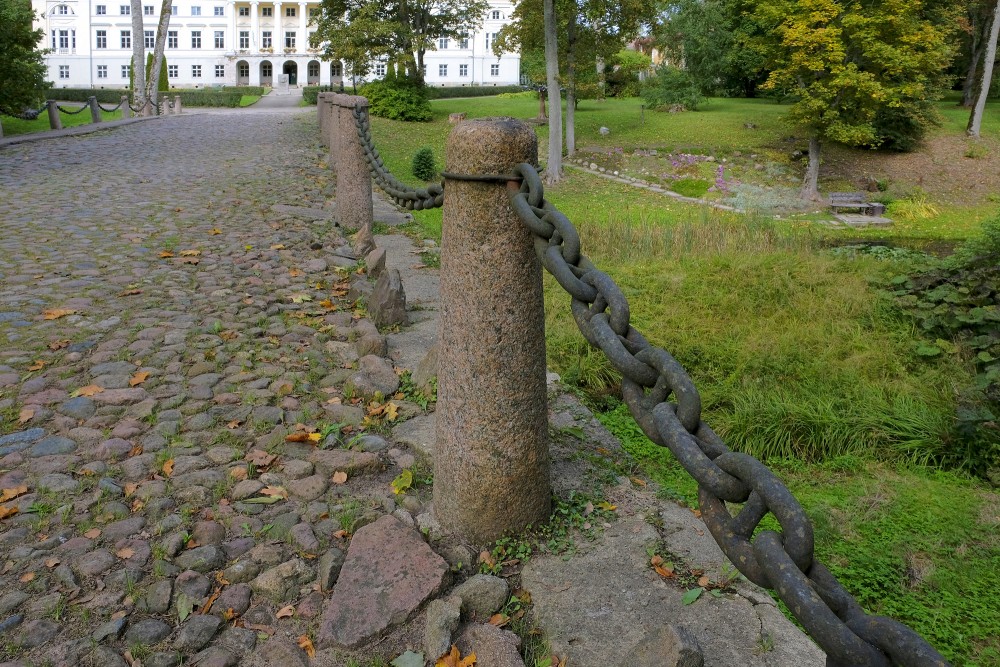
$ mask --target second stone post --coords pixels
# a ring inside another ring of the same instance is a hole
[[[363,257],[375,247],[372,235],[373,217],[372,186],[371,177],[362,144],[357,132],[357,127],[353,114],[355,109],[359,110],[363,119],[367,121],[368,99],[362,96],[338,95],[334,97],[339,113],[337,151],[336,211],[341,226],[357,230],[352,244],[357,257]]]
[[[459,533],[474,543],[485,543],[549,519],[550,492],[545,366],[544,320],[541,269],[534,252],[532,236],[511,209],[505,183],[447,179],[444,199],[440,280],[441,312],[438,363],[437,435],[434,456],[434,511],[444,531]],[[476,176],[511,173],[515,164],[537,161],[537,137],[528,125],[512,119],[483,119],[460,123],[449,137],[446,148],[446,171],[458,175]]]

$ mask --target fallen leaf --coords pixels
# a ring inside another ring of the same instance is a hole
[[[290,618],[294,616],[295,609],[293,605],[287,605],[278,611],[275,616],[279,619],[284,618]]]
[[[132,558],[135,554],[135,550],[130,547],[126,547],[116,551],[116,555],[121,559],[126,560]]]
[[[256,449],[248,453],[245,460],[259,467],[266,467],[273,463],[277,457],[262,450]]]
[[[132,387],[134,387],[145,382],[150,375],[150,371],[143,371],[135,373],[130,379],[128,384]]]
[[[199,264],[200,260],[198,258],[186,257],[181,259],[181,263],[186,264],[195,265]]]
[[[327,310],[333,311],[337,310],[338,306],[329,299],[326,299],[319,302],[319,305],[323,308]]]
[[[479,555],[479,562],[486,564],[489,568],[495,567],[496,562],[492,556],[489,551],[483,550]]]
[[[299,277],[305,274],[304,273],[304,272],[299,269],[295,268],[290,268],[289,273],[290,277]]]
[[[663,563],[663,561],[662,557],[657,554],[652,557],[650,562],[653,567],[654,565],[654,567]]]
[[[692,508],[692,514],[697,518],[701,518],[702,514],[700,510]]]
[[[201,607],[198,613],[203,615],[208,613],[216,600],[220,595],[222,591],[222,587],[216,587],[213,593]]]
[[[122,297],[142,294],[142,290],[136,289],[130,289],[122,292],[118,294],[118,297]]]
[[[70,343],[69,339],[60,340],[54,341],[48,344],[48,349],[55,351],[67,347]]]
[[[510,617],[502,613],[497,613],[489,618],[488,623],[497,627],[503,627],[510,622]]]
[[[43,319],[48,320],[54,320],[59,318],[77,313],[77,311],[72,309],[51,309],[43,311]]]
[[[232,620],[236,617],[236,613],[232,607],[230,607],[223,611],[222,618],[227,622]]]
[[[143,446],[136,444],[131,449],[127,456],[131,457],[139,455],[143,453]]]
[[[304,432],[299,432],[290,434],[285,437],[285,442],[299,443],[303,443],[309,441],[309,434]]]
[[[89,539],[95,539],[100,536],[102,531],[97,528],[93,528],[83,533],[83,536]]]
[[[289,297],[292,302],[296,304],[300,304],[305,302],[309,302],[313,300],[312,296],[305,294],[296,294]]]
[[[333,474],[332,479],[333,483],[338,485],[346,483],[348,479],[347,473],[342,471],[338,471]]]
[[[412,470],[405,469],[391,482],[391,486],[395,495],[403,494],[412,487],[413,479]]]
[[[453,645],[450,652],[440,657],[435,663],[435,667],[473,667],[476,663],[476,654],[471,652],[463,659],[457,647]]]
[[[0,520],[8,518],[18,513],[18,507],[0,507]]]
[[[284,487],[278,486],[268,486],[263,488],[260,492],[262,495],[284,499],[288,499],[288,492]]]
[[[241,420],[232,420],[227,424],[227,428],[231,430],[237,429],[241,424]]]
[[[271,246],[270,247],[271,250],[278,250],[285,249],[285,245],[283,244],[276,244]]]
[[[124,486],[124,494],[126,498],[127,498],[134,494],[137,489],[138,489],[139,485],[138,483],[126,483]]]
[[[60,564],[61,561],[57,558],[51,557],[44,561],[46,567],[50,568],[50,569],[55,567]]]
[[[298,637],[298,646],[305,651],[309,658],[314,658],[316,652],[311,640],[307,635],[303,634]]]
[[[615,511],[618,507],[606,501],[601,502],[597,504],[598,509],[599,508],[606,511]]]
[[[48,363],[43,360],[37,360],[31,365],[26,369],[29,371],[35,371],[40,370],[45,367]]]
[[[230,469],[229,474],[234,480],[238,481],[242,481],[248,479],[248,472],[246,468],[240,467],[235,467]]]
[[[74,398],[79,396],[90,397],[103,392],[105,389],[98,385],[92,384],[79,388],[69,395]]]
[[[31,408],[24,408],[20,410],[18,420],[18,424],[24,424],[31,420],[35,414],[35,410]]]
[[[19,577],[19,581],[22,583],[27,583],[35,579],[36,575],[37,574],[33,571],[24,574]]]
[[[636,485],[640,487],[644,487],[647,486],[647,482],[639,478],[635,477],[631,477],[630,480]]]
[[[660,565],[654,566],[654,571],[661,576],[665,578],[670,578],[674,577],[674,572],[671,568]]]
[[[339,539],[343,539],[349,537],[348,531],[342,529],[334,532],[332,535],[335,538]]]
[[[394,403],[390,402],[387,406],[385,412],[386,418],[390,421],[395,421],[398,416],[398,406]]]
[[[698,586],[703,587],[708,587],[710,583],[710,578],[707,576],[701,576],[697,581]]]
[[[218,334],[220,338],[225,341],[230,341],[238,338],[239,334],[234,331],[223,331]]]
[[[221,230],[217,228],[214,228],[210,230],[209,234],[212,235],[218,235],[223,234]]]
[[[704,592],[703,588],[699,587],[687,591],[682,598],[682,603],[685,605],[689,605],[695,602]]]
[[[162,467],[162,471],[166,477],[170,477],[172,475],[174,466],[174,459],[170,458],[165,461]]]
[[[167,251],[162,251],[158,254],[160,258],[171,258],[175,256],[173,252]]]
[[[201,255],[201,250],[193,249],[182,250],[179,254],[182,257],[195,257]]]
[[[7,502],[7,501],[28,493],[28,485],[24,484],[14,487],[4,488],[0,491],[0,502]]]
[[[319,442],[322,438],[322,434],[319,432],[314,432],[309,434],[308,438],[309,442],[314,444]]]

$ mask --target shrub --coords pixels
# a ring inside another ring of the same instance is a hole
[[[658,68],[656,74],[643,89],[642,96],[646,103],[651,108],[661,110],[696,110],[703,100],[698,86],[688,72],[669,65],[665,65]]]
[[[426,89],[408,82],[398,81],[394,83],[389,83],[382,81],[376,81],[363,85],[358,92],[368,98],[370,106],[369,110],[372,115],[394,120],[427,122],[431,120],[433,115],[426,93]]]
[[[430,87],[426,88],[426,92],[428,99],[437,99],[463,97],[493,96],[508,93],[517,93],[526,91],[524,86],[449,86],[447,87]]]
[[[334,88],[331,86],[303,86],[303,99],[306,104],[311,105],[316,105],[318,100],[318,94],[322,92],[333,92]]]
[[[417,178],[424,181],[431,181],[435,179],[437,175],[437,170],[432,149],[429,147],[422,147],[414,155],[411,168],[413,175]]]

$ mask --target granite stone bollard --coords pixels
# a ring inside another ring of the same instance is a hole
[[[132,112],[129,106],[128,95],[122,95],[120,99],[120,107],[122,111],[122,119],[128,119],[132,117]]]
[[[174,115],[180,115],[182,111],[181,97],[179,94],[175,96],[173,108],[174,108]]]
[[[98,101],[95,95],[88,98],[88,104],[91,113],[92,123],[101,123],[101,112]]]
[[[61,120],[57,104],[54,100],[49,100],[47,103],[47,109],[51,129],[54,130],[62,129]]]
[[[367,98],[351,95],[337,95],[336,102],[339,107],[336,195],[338,217],[341,226],[358,230],[353,241],[353,248],[357,256],[364,256],[374,248],[372,233],[373,218],[372,183],[363,148],[357,133],[353,110],[358,107],[366,117],[369,105]]]
[[[473,543],[484,543],[549,519],[550,495],[543,304],[541,270],[530,233],[513,212],[504,183],[447,179],[444,202],[440,280],[441,312],[439,343],[437,434],[434,460],[434,511],[444,531],[459,533]],[[510,174],[517,163],[537,161],[537,137],[527,124],[510,118],[469,120],[456,126],[446,145],[446,170],[457,175]]]
[[[322,139],[329,152],[329,158],[328,160],[331,170],[336,171],[336,164],[337,156],[336,149],[339,139],[339,110],[336,104],[336,93],[327,93],[325,104],[321,106],[320,110],[323,118],[323,125],[321,129]]]

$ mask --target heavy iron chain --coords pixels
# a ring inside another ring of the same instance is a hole
[[[119,101],[118,105],[114,107],[110,108],[106,108],[98,104],[98,108],[102,111],[107,113],[111,113],[118,110],[122,106],[123,102]]]
[[[431,184],[425,189],[414,189],[402,183],[385,168],[383,161],[371,138],[370,125],[367,111],[357,106],[352,109],[356,132],[361,144],[370,173],[376,184],[400,206],[410,210],[420,210],[441,207],[444,201],[443,184]]]
[[[629,322],[629,305],[621,289],[582,254],[579,234],[568,218],[543,198],[543,186],[534,166],[522,163],[507,186],[514,211],[534,235],[535,251],[541,263],[572,297],[572,314],[586,340],[603,351],[622,376],[623,396],[636,422],[654,443],[668,448],[697,483],[702,518],[724,553],[749,581],[774,590],[827,655],[827,667],[885,667],[892,664],[910,667],[945,667],[948,662],[911,628],[886,617],[868,615],[825,566],[814,559],[813,527],[799,503],[778,477],[759,461],[748,454],[731,451],[701,418],[701,398],[686,370],[665,350],[652,346]],[[754,532],[768,513],[776,519],[782,530]],[[734,517],[726,504],[743,504]]]
[[[55,106],[59,111],[68,115],[75,115],[84,112],[90,108],[88,104],[83,104],[85,105],[75,110],[68,110],[58,105]]]
[[[36,120],[41,113],[47,109],[51,101],[47,101],[37,110],[28,109],[19,113],[15,113],[5,108],[0,107],[0,114],[19,119],[31,121]]]

